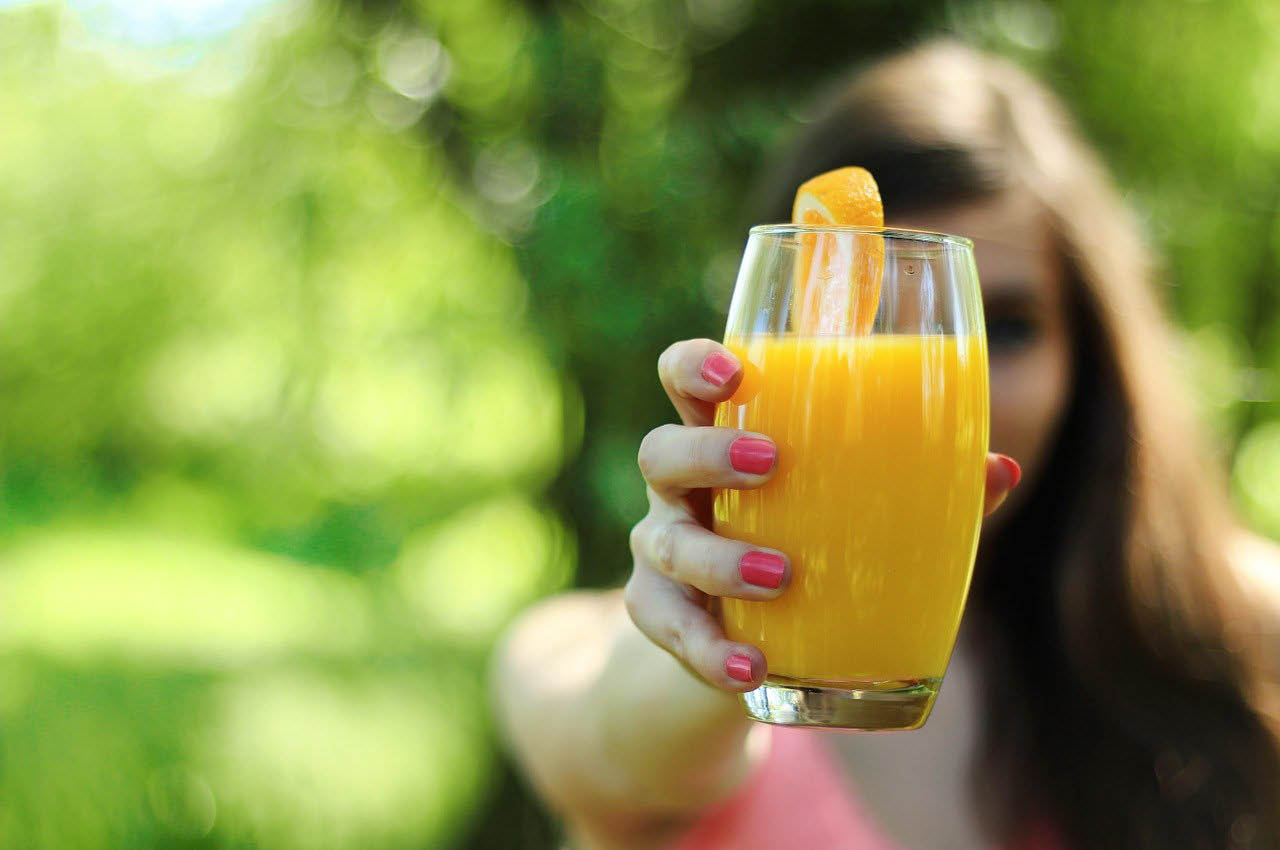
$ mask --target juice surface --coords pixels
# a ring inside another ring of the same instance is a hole
[[[717,409],[716,424],[759,432],[774,438],[779,451],[776,477],[758,491],[721,490],[715,496],[715,527],[720,535],[778,549],[791,557],[794,578],[782,597],[769,603],[722,599],[722,618],[729,638],[759,645],[767,657],[770,675],[832,683],[875,682],[941,677],[951,652],[971,574],[982,510],[988,430],[988,392],[985,342],[981,337],[884,335],[851,337],[764,336],[728,339],[725,344],[749,366],[738,394]]]

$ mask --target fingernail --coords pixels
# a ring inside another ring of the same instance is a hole
[[[728,657],[725,664],[725,669],[728,676],[733,679],[742,682],[754,682],[753,661],[749,656],[742,654],[733,654]]]
[[[739,565],[742,579],[750,584],[770,589],[776,589],[780,587],[785,573],[786,564],[785,559],[778,555],[760,551],[747,552],[740,560]]]
[[[776,449],[772,442],[763,439],[743,437],[736,440],[730,446],[730,461],[733,468],[740,472],[755,474],[764,474],[772,468],[776,457]]]
[[[731,357],[719,352],[715,352],[706,357],[701,368],[701,376],[710,383],[716,386],[723,386],[738,372],[738,365]]]
[[[1009,490],[1017,486],[1021,479],[1022,473],[1020,466],[1015,460],[1007,456],[1000,455],[1000,461],[1005,468],[1010,478]]]

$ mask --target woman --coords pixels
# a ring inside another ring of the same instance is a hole
[[[921,732],[882,736],[838,735],[749,725],[733,697],[760,684],[768,663],[757,648],[728,641],[702,605],[712,595],[769,600],[785,592],[790,566],[779,552],[780,571],[740,569],[746,547],[703,528],[708,486],[756,488],[768,479],[772,456],[769,438],[710,427],[712,407],[736,388],[742,364],[709,339],[676,343],[660,358],[659,374],[683,422],[651,431],[639,450],[652,510],[633,532],[634,571],[624,593],[572,594],[542,604],[513,628],[494,668],[499,712],[515,751],[581,848],[844,847],[1280,848],[1280,713],[1275,691],[1280,596],[1275,553],[1231,523],[1212,455],[1202,448],[1172,374],[1170,337],[1148,284],[1147,253],[1115,190],[1053,96],[1017,68],[941,41],[879,63],[836,91],[779,168],[767,206],[770,220],[786,220],[793,188],[811,175],[850,163],[867,167],[878,179],[891,225],[972,235],[982,280],[990,350],[992,456],[988,460],[988,509],[1012,495],[986,525],[961,635],[931,721]],[[742,463],[743,448],[755,450],[757,466]]]

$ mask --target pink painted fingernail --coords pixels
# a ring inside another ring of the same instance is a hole
[[[1010,482],[1009,489],[1011,490],[1017,486],[1021,479],[1022,473],[1020,466],[1014,459],[1004,455],[1000,455],[1000,460],[1008,473],[1010,478]]]
[[[770,589],[776,589],[780,587],[785,573],[786,565],[785,559],[778,555],[771,553],[759,551],[752,551],[744,555],[739,562],[740,572],[742,579],[750,584]]]
[[[738,372],[738,365],[731,357],[719,352],[715,352],[706,357],[701,368],[701,376],[710,383],[716,386],[723,386]]]
[[[736,681],[745,682],[754,682],[752,658],[743,654],[733,654],[728,657],[725,664],[725,669],[728,676]]]
[[[737,471],[754,474],[763,474],[769,471],[772,467],[776,458],[776,449],[772,442],[763,439],[743,437],[736,440],[730,445],[730,461],[733,468]]]

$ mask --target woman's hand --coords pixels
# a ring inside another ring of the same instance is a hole
[[[715,405],[731,397],[742,377],[741,363],[716,341],[700,339],[674,343],[659,357],[659,376],[683,423],[663,425],[645,435],[637,460],[647,483],[650,512],[632,530],[633,571],[625,589],[625,607],[638,628],[700,678],[720,689],[735,692],[751,691],[763,681],[767,668],[763,654],[757,647],[728,640],[707,605],[715,596],[768,601],[784,593],[792,571],[786,553],[716,536],[711,530],[711,488],[755,489],[768,481],[774,472],[776,449],[767,435],[713,426]],[[988,515],[1002,502],[1021,476],[1017,463],[1003,455],[988,454],[985,511]]]

